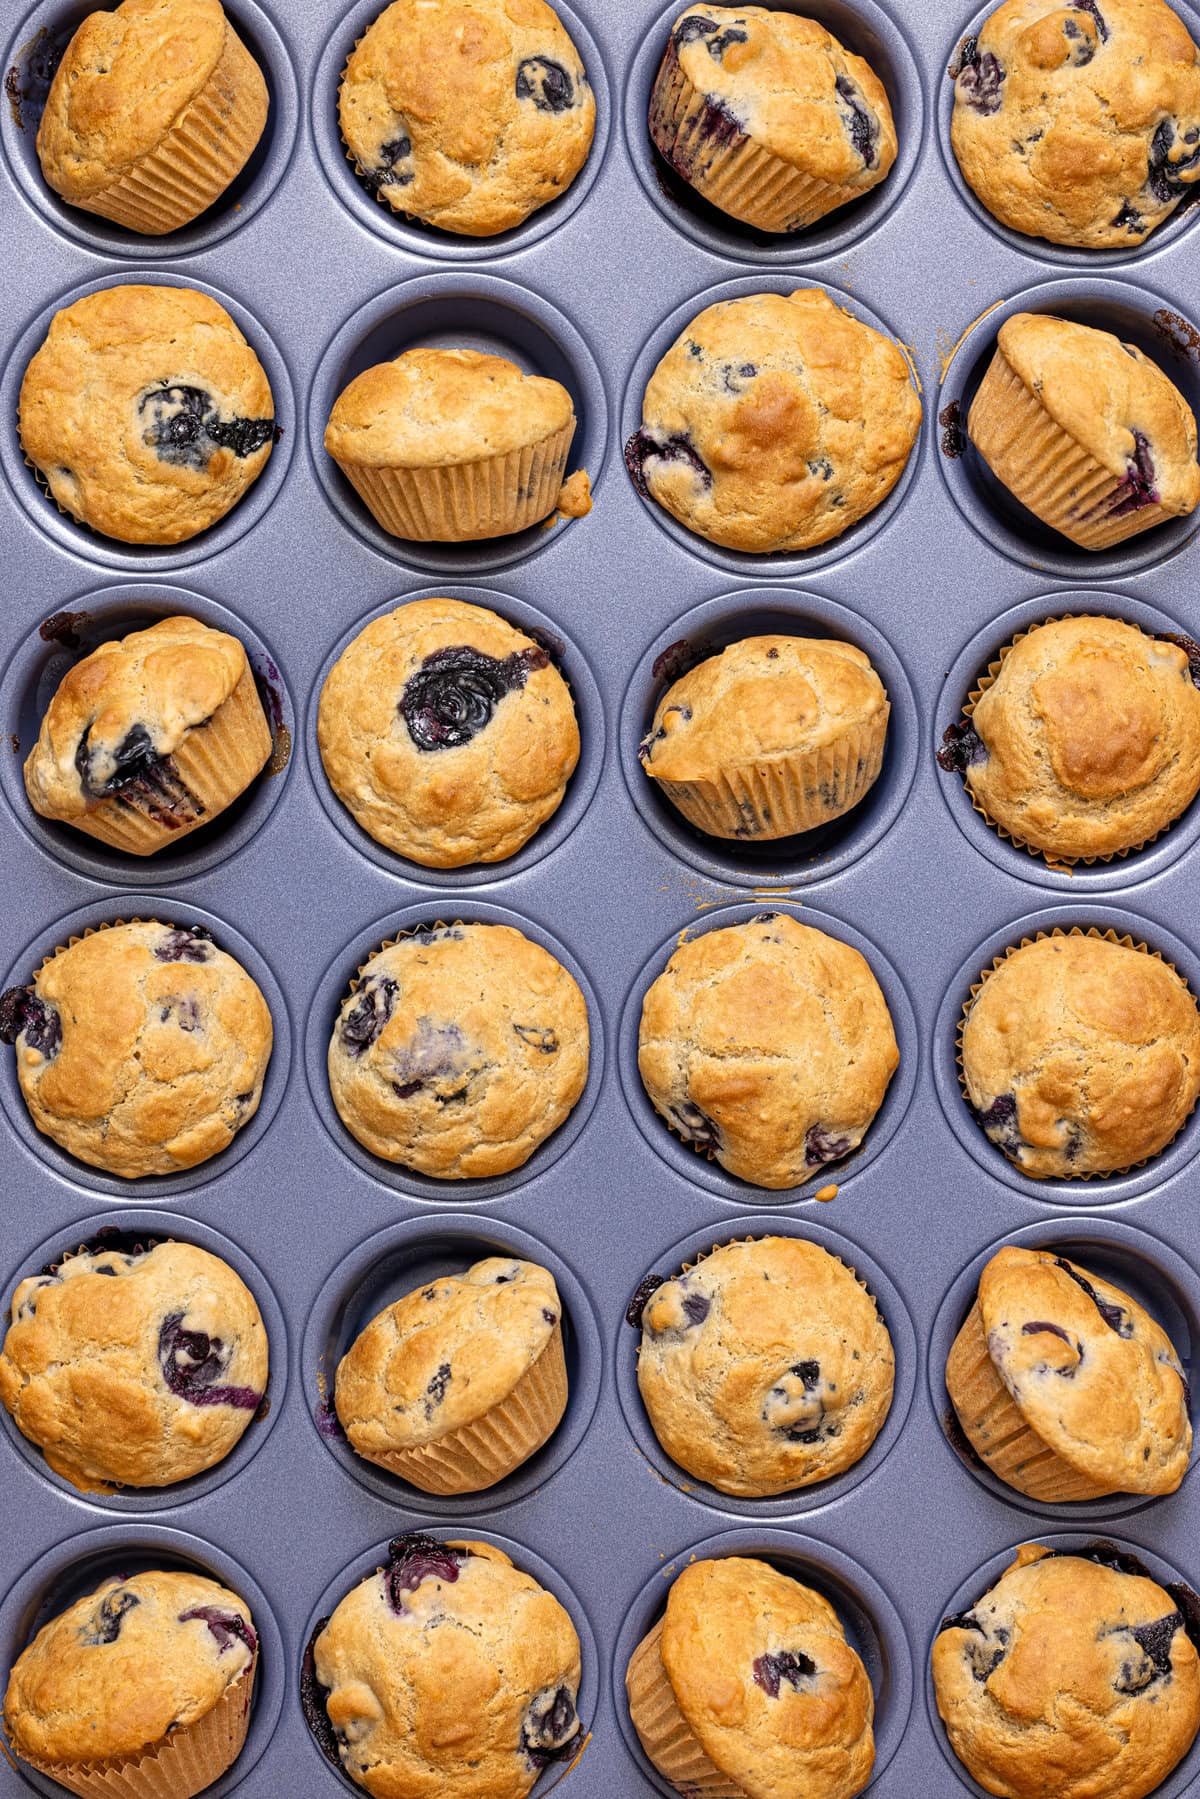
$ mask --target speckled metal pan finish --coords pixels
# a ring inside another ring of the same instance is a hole
[[[32,66],[90,10],[88,0],[13,1],[1,25],[10,88],[0,116],[0,563],[5,575],[0,621],[0,973],[6,986],[74,930],[134,916],[204,923],[258,978],[275,1014],[275,1048],[259,1114],[225,1154],[180,1177],[124,1183],[78,1165],[31,1128],[7,1049],[0,1056],[3,1289],[109,1224],[194,1241],[228,1256],[255,1290],[272,1338],[270,1402],[226,1464],[172,1491],[81,1498],[0,1419],[0,1674],[43,1619],[110,1570],[184,1562],[235,1584],[252,1605],[264,1646],[249,1740],[214,1796],[336,1798],[357,1791],[322,1758],[299,1706],[299,1669],[308,1631],[406,1528],[492,1539],[552,1588],[573,1613],[583,1645],[585,1753],[540,1779],[577,1799],[645,1799],[668,1790],[644,1758],[624,1710],[624,1664],[691,1555],[762,1553],[834,1602],[875,1683],[880,1799],[979,1794],[948,1751],[927,1684],[928,1647],[942,1617],[976,1597],[1022,1540],[1119,1540],[1162,1576],[1200,1586],[1200,1475],[1171,1497],[1048,1508],[1007,1490],[956,1446],[942,1370],[983,1261],[1000,1242],[1057,1246],[1131,1291],[1166,1325],[1193,1376],[1200,1339],[1199,1114],[1156,1161],[1109,1180],[1034,1183],[1003,1160],[964,1108],[954,1063],[957,1016],[977,971],[1028,931],[1095,924],[1159,949],[1200,992],[1199,805],[1143,851],[1067,874],[993,833],[933,753],[979,672],[1011,636],[1047,616],[1090,609],[1200,636],[1200,555],[1188,520],[1093,557],[1050,535],[1009,499],[957,432],[1006,311],[1049,309],[1132,336],[1200,406],[1197,206],[1127,256],[1071,254],[1000,230],[968,194],[949,151],[950,61],[979,16],[966,0],[815,0],[800,6],[873,61],[890,90],[901,150],[887,183],[794,240],[768,240],[693,204],[657,161],[644,126],[649,89],[671,18],[656,0],[575,0],[558,8],[584,55],[598,100],[595,148],[563,198],[497,240],[452,239],[391,214],[357,180],[337,138],[336,80],[374,0],[229,0],[228,13],[265,68],[274,106],[264,142],[226,200],[174,238],[147,241],[63,205],[42,183],[20,94]],[[687,318],[717,297],[813,284],[908,348],[926,415],[907,473],[881,509],[814,554],[753,559],[695,538],[634,490],[620,459],[651,366]],[[361,624],[404,599],[443,593],[488,605],[549,646],[575,694],[583,751],[562,811],[508,864],[429,875],[364,837],[328,788],[316,749],[315,711],[323,675]],[[863,949],[889,997],[903,1062],[860,1153],[790,1193],[756,1190],[697,1157],[654,1114],[635,1071],[637,1006],[680,935],[782,907]],[[893,1414],[860,1466],[792,1497],[736,1502],[691,1480],[658,1448],[638,1395],[626,1306],[637,1284],[739,1236],[806,1234],[857,1268],[882,1305],[897,1353]],[[587,996],[594,1044],[589,1085],[569,1121],[517,1171],[489,1182],[438,1183],[377,1162],[347,1134],[329,1100],[324,1050],[345,983],[378,944],[417,922],[509,920],[562,956]],[[25,363],[63,298],[130,279],[199,285],[232,311],[268,369],[284,434],[258,484],[212,531],[167,551],[102,540],[57,512],[19,454],[14,401]],[[218,823],[142,864],[32,814],[19,775],[45,700],[73,655],[173,610],[240,633],[272,703],[273,770]],[[498,1252],[544,1260],[559,1282],[571,1395],[561,1429],[531,1461],[480,1498],[430,1499],[353,1455],[321,1410],[337,1358],[370,1315],[411,1285]],[[844,636],[871,654],[893,701],[885,768],[867,800],[814,841],[741,848],[696,835],[644,779],[635,754],[664,682],[657,658],[680,643],[700,652],[764,630]],[[414,343],[465,343],[506,353],[571,388],[596,505],[590,518],[488,543],[407,546],[381,533],[321,447],[328,405],[351,374]],[[0,1796],[53,1790],[0,1761]],[[1197,1747],[1160,1792],[1200,1791]]]

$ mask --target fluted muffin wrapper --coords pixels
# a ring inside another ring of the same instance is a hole
[[[558,1323],[543,1350],[506,1397],[479,1418],[427,1444],[370,1457],[424,1492],[445,1495],[482,1491],[494,1485],[532,1456],[551,1436],[561,1421],[567,1402],[567,1376],[561,1327]]]
[[[829,184],[775,155],[744,131],[727,110],[715,111],[712,98],[689,82],[671,41],[655,81],[650,100],[649,123],[651,138],[668,163],[701,197],[725,213],[757,229],[775,234],[799,231],[867,190],[863,185]]]
[[[1038,518],[1079,546],[1095,551],[1105,549],[1154,527],[1177,515],[1157,502],[1119,514],[1112,510],[1126,496],[1125,481],[1105,468],[1053,419],[997,347],[969,411],[968,435],[997,478]]]
[[[412,541],[462,542],[510,535],[533,526],[554,513],[565,476],[566,462],[576,426],[573,417],[567,425],[536,442],[504,454],[457,464],[432,467],[370,467],[350,460],[334,459],[381,527],[392,536]]]
[[[25,1756],[27,1764],[83,1799],[191,1799],[218,1780],[240,1755],[248,1730],[257,1656],[248,1669],[230,1685],[214,1707],[194,1723],[172,1730],[157,1747],[134,1757],[115,1758],[99,1763],[53,1763]]]
[[[774,840],[809,831],[840,817],[857,805],[879,776],[883,758],[890,705],[884,705],[876,715],[832,743],[740,768],[723,770],[712,780],[679,781],[657,780],[660,790],[692,825],[714,837],[756,842]],[[653,780],[652,761],[647,770]]]
[[[634,1650],[625,1675],[630,1716],[647,1757],[665,1778],[693,1799],[745,1799],[745,1789],[716,1767],[691,1729],[679,1707],[663,1665],[660,1647],[663,1625],[661,1618]]]
[[[1028,1424],[990,1358],[982,1312],[977,1300],[956,1338],[946,1364],[946,1385],[956,1414],[969,1441],[985,1465],[1007,1485],[1032,1498],[1052,1504],[1098,1499],[1122,1490],[1118,1485],[1096,1483],[1059,1456]]]

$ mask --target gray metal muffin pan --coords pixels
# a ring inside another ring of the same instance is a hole
[[[927,1693],[927,1650],[942,1615],[980,1592],[1021,1540],[1114,1538],[1195,1587],[1200,1581],[1200,1489],[1194,1472],[1169,1499],[1053,1509],[1021,1498],[961,1461],[947,1432],[943,1359],[984,1257],[999,1242],[1057,1243],[1143,1296],[1193,1366],[1200,1329],[1197,1120],[1150,1166],[1106,1182],[1033,1183],[1012,1170],[965,1113],[954,1071],[955,1015],[978,968],[1034,924],[1110,924],[1167,953],[1200,989],[1195,875],[1200,806],[1138,855],[1064,875],[993,835],[932,754],[974,677],[1009,635],[1041,617],[1090,608],[1200,636],[1193,525],[1166,529],[1097,558],[1050,539],[1004,501],[938,415],[970,396],[1005,306],[1040,305],[1129,331],[1200,402],[1195,208],[1125,258],[1075,256],[1005,234],[979,213],[947,156],[947,65],[971,21],[951,1],[815,0],[803,7],[877,58],[901,126],[900,160],[884,188],[789,243],[770,242],[689,202],[656,164],[643,133],[644,102],[671,11],[650,0],[577,0],[561,9],[588,61],[598,100],[597,142],[584,174],[556,204],[498,241],[455,240],[399,221],[359,188],[336,140],[335,82],[348,47],[375,9],[327,0],[230,0],[229,13],[263,56],[276,107],[263,150],[237,191],[176,239],[142,240],[64,207],[42,189],[30,137],[3,103],[0,555],[7,580],[0,626],[0,822],[5,848],[0,965],[7,985],[73,930],[121,917],[202,918],[265,986],[277,1040],[260,1113],[225,1154],[174,1180],[122,1183],[77,1164],[32,1131],[6,1050],[0,1058],[6,1302],[18,1277],[111,1221],[224,1248],[259,1295],[273,1340],[270,1408],[223,1467],[170,1492],[99,1500],[75,1494],[4,1424],[0,1446],[0,1662],[6,1667],[40,1619],[110,1570],[181,1558],[231,1581],[252,1604],[265,1646],[250,1742],[215,1794],[343,1796],[354,1789],[318,1755],[298,1703],[298,1668],[311,1624],[409,1528],[495,1539],[562,1595],[582,1635],[588,1748],[562,1787],[580,1799],[641,1799],[664,1790],[638,1751],[622,1702],[624,1662],[691,1554],[762,1553],[828,1592],[865,1657],[877,1691],[878,1795],[952,1799],[974,1789],[948,1753]],[[619,458],[650,366],[678,328],[714,296],[817,283],[908,345],[923,393],[925,427],[896,496],[853,531],[808,557],[737,557],[688,534],[634,492]],[[359,623],[403,599],[440,591],[481,602],[550,636],[579,708],[584,752],[562,813],[510,864],[432,876],[362,838],[328,790],[314,745],[322,673]],[[837,1198],[760,1192],[692,1156],[653,1115],[635,1074],[636,1000],[680,934],[780,906],[864,947],[891,1001],[904,1060],[860,1153],[827,1172]],[[773,1229],[826,1242],[873,1282],[897,1346],[897,1402],[864,1463],[823,1487],[755,1506],[700,1489],[658,1451],[639,1406],[625,1307],[638,1281],[716,1243]],[[516,918],[578,973],[592,1014],[592,1078],[572,1119],[515,1174],[487,1184],[422,1181],[361,1153],[331,1110],[322,1063],[337,1000],[362,957],[403,925],[441,917]],[[208,287],[237,315],[268,368],[285,434],[244,503],[203,537],[162,552],[104,541],[60,516],[20,457],[13,415],[22,370],[59,302],[99,283],[148,279]],[[213,827],[156,861],[137,864],[33,818],[19,780],[40,705],[72,646],[38,631],[54,613],[76,613],[80,643],[176,608],[241,629],[278,701],[291,759]],[[431,1500],[363,1464],[323,1431],[322,1393],[347,1334],[405,1284],[495,1251],[540,1255],[561,1279],[572,1385],[565,1424],[532,1464],[477,1500]],[[894,703],[885,767],[873,795],[826,834],[748,853],[699,838],[649,790],[634,755],[661,685],[653,661],[669,646],[714,647],[761,629],[843,634],[874,656]],[[377,531],[320,447],[326,411],[341,381],[367,360],[431,339],[494,346],[568,382],[580,417],[574,457],[593,476],[594,514],[489,545],[405,547]],[[77,21],[83,0],[48,0],[6,26],[5,70],[37,33]],[[52,1790],[0,1762],[0,1795]],[[1195,1749],[1161,1792],[1198,1790]]]

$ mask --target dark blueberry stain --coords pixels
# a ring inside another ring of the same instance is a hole
[[[90,743],[92,724],[88,725],[79,741],[74,760],[83,793],[91,800],[119,799],[126,805],[142,812],[169,830],[196,823],[207,810],[179,777],[170,758],[159,756],[144,725],[134,725],[111,754],[113,772],[103,781],[96,772],[100,756]]]
[[[170,465],[204,472],[216,450],[227,447],[239,458],[247,458],[275,439],[275,420],[238,417],[223,421],[215,398],[203,389],[184,384],[175,384],[145,393],[138,403],[139,416],[149,415],[142,440],[155,451],[160,460]]]
[[[54,76],[74,32],[73,21],[54,31],[42,26],[20,53],[22,60],[10,66],[4,78],[4,87],[16,129],[23,131],[40,121]]]
[[[521,1749],[530,1763],[539,1768],[566,1755],[575,1747],[582,1728],[577,1714],[574,1696],[566,1686],[544,1689],[534,1697],[526,1711],[521,1733]]]
[[[120,1257],[129,1263],[171,1239],[148,1234],[127,1232],[114,1226],[104,1226],[85,1242],[74,1243],[55,1261],[45,1266],[40,1272],[45,1275],[58,1275],[65,1262],[79,1255],[109,1254]]]
[[[1185,174],[1195,169],[1200,162],[1200,142],[1194,132],[1189,132],[1180,137],[1174,120],[1164,119],[1156,129],[1149,152],[1146,183],[1155,199],[1164,206],[1179,198],[1189,184],[1182,179]],[[1171,153],[1177,142],[1190,147],[1172,161]]]
[[[753,1663],[753,1680],[772,1699],[778,1699],[781,1686],[785,1682],[796,1690],[816,1673],[816,1663],[801,1651],[779,1651],[758,1656]]]
[[[576,104],[575,85],[569,72],[559,62],[544,56],[536,56],[522,61],[517,70],[515,90],[518,99],[532,102],[539,111],[558,114],[570,109]]]
[[[513,1031],[530,1047],[546,1055],[557,1053],[560,1046],[557,1035],[552,1028],[519,1024],[513,1024]]]
[[[547,653],[538,646],[516,652],[501,660],[467,646],[450,646],[431,653],[406,683],[398,708],[417,750],[431,752],[464,746],[489,724],[497,705],[508,693],[524,688],[530,673],[548,666]]]
[[[1068,41],[1069,51],[1068,59],[1072,67],[1083,67],[1089,65],[1095,54],[1096,46],[1092,39],[1073,20],[1067,19],[1063,25],[1064,35]]]
[[[739,365],[725,364],[721,370],[722,383],[726,391],[735,394],[743,392],[747,383],[758,375],[758,366],[750,361]]]
[[[327,1690],[318,1679],[315,1667],[315,1644],[331,1620],[327,1616],[318,1620],[306,1645],[302,1661],[299,1685],[301,1709],[315,1742],[323,1755],[335,1768],[340,1768],[339,1740],[326,1711]]]
[[[559,1321],[557,1315],[548,1308],[542,1308],[542,1316],[547,1325],[552,1329],[557,1325]]]
[[[958,1629],[977,1634],[983,1641],[969,1643],[964,1650],[972,1667],[973,1678],[982,1685],[1003,1661],[1010,1641],[1010,1631],[1002,1626],[986,1627],[971,1610],[944,1619],[940,1627],[941,1631]]]
[[[1024,1141],[1020,1133],[1015,1095],[1009,1093],[997,1097],[990,1106],[975,1113],[988,1139],[1007,1154],[1015,1155],[1023,1145]]]
[[[942,429],[941,445],[942,453],[949,459],[959,459],[966,451],[968,443],[967,435],[962,423],[960,402],[952,401],[939,413],[938,422]]]
[[[637,491],[645,498],[651,498],[646,478],[646,464],[651,461],[666,463],[683,463],[689,466],[707,491],[712,488],[713,476],[686,434],[675,434],[657,442],[644,426],[627,441],[624,452],[625,464]]]
[[[388,186],[404,187],[412,183],[416,170],[397,167],[409,160],[412,154],[412,144],[408,135],[403,134],[382,144],[377,162],[371,170],[358,170],[370,194],[377,194],[381,188]]]
[[[635,1291],[626,1309],[625,1320],[632,1327],[640,1330],[643,1325],[644,1310],[651,1297],[669,1278],[656,1274],[650,1274],[644,1278]]]
[[[855,150],[867,168],[873,168],[877,161],[877,147],[879,135],[879,121],[867,104],[857,85],[847,76],[839,74],[835,82],[835,90],[843,105],[841,109],[843,123]]]
[[[810,1167],[836,1161],[848,1154],[852,1146],[850,1138],[828,1132],[822,1125],[813,1125],[807,1132],[804,1145],[805,1162]]]
[[[703,1293],[687,1293],[683,1298],[682,1309],[690,1327],[700,1326],[707,1318],[710,1311],[710,1301]]]
[[[652,666],[652,675],[655,680],[664,683],[673,683],[696,666],[715,650],[716,645],[696,645],[686,638],[674,642],[658,655]]]
[[[807,466],[809,473],[814,477],[818,477],[823,481],[829,481],[833,474],[833,466],[827,457],[822,456],[808,461]]]
[[[1144,1625],[1125,1627],[1142,1651],[1142,1661],[1137,1664],[1125,1662],[1114,1685],[1117,1691],[1131,1694],[1142,1692],[1158,1680],[1169,1678],[1172,1672],[1172,1649],[1175,1636],[1185,1623],[1182,1613],[1178,1610]]]
[[[450,1364],[443,1362],[437,1369],[427,1384],[424,1403],[427,1417],[431,1416],[434,1408],[442,1403],[452,1376]]]
[[[330,1441],[346,1441],[346,1436],[336,1412],[335,1404],[332,1396],[326,1395],[320,1399],[314,1411],[314,1421],[319,1434]]]
[[[1200,689],[1200,643],[1188,636],[1182,634],[1158,633],[1160,641],[1170,642],[1183,650],[1187,656],[1190,679],[1196,687]]]
[[[1107,42],[1109,37],[1109,29],[1096,0],[1067,0],[1074,9],[1085,13],[1092,18],[1101,44]]]
[[[90,614],[84,611],[59,611],[47,618],[39,627],[39,638],[48,643],[56,642],[73,651],[80,651],[83,647],[83,640],[80,634],[80,627],[86,627],[90,622]]]
[[[1089,1279],[1064,1258],[1056,1257],[1053,1264],[1067,1274],[1086,1294],[1096,1308],[1107,1326],[1124,1340],[1133,1337],[1133,1324],[1123,1307],[1103,1300]]]
[[[258,1640],[256,1632],[246,1620],[233,1611],[213,1606],[199,1606],[179,1615],[179,1622],[198,1620],[203,1621],[218,1644],[218,1657],[222,1655],[237,1642],[243,1644],[253,1657],[257,1652]]]
[[[165,963],[187,962],[197,964],[203,964],[208,962],[215,947],[211,932],[204,926],[194,925],[167,930],[153,952],[156,960]]]
[[[53,1060],[59,1052],[62,1042],[62,1023],[57,1008],[40,998],[31,987],[13,987],[0,995],[0,1040],[13,1045],[22,1035],[27,1047],[44,1056],[47,1061]]]
[[[354,1004],[342,1018],[339,1028],[341,1042],[346,1052],[357,1058],[362,1056],[376,1041],[384,1029],[392,1013],[398,988],[395,980],[387,976],[376,976],[367,981],[360,990]]]
[[[942,745],[935,753],[938,764],[945,772],[963,774],[968,767],[977,765],[987,760],[988,751],[970,719],[950,724],[943,733]]]
[[[1022,1326],[1022,1335],[1036,1335],[1048,1332],[1069,1345],[1071,1340],[1066,1330],[1054,1323],[1045,1321],[1029,1321]]]
[[[670,1119],[683,1140],[701,1151],[710,1159],[715,1156],[721,1145],[720,1131],[716,1123],[692,1102],[686,1101],[680,1105],[669,1107]]]
[[[1131,234],[1142,231],[1145,223],[1143,215],[1127,198],[1111,222],[1114,227],[1129,229]]]
[[[672,41],[676,47],[683,47],[702,38],[716,35],[720,29],[715,21],[700,15],[688,15],[679,21],[673,33]]]
[[[977,38],[969,37],[963,42],[957,63],[951,72],[956,79],[957,96],[981,115],[988,116],[995,114],[1000,108],[1005,74],[996,56],[990,51],[980,52]]]
[[[203,1020],[199,1006],[195,999],[187,997],[175,997],[161,1007],[159,1014],[160,1022],[167,1023],[173,1018],[178,1028],[187,1033],[192,1033],[201,1028]]]
[[[662,720],[657,729],[647,734],[639,744],[638,753],[639,760],[645,767],[653,757],[653,746],[658,742],[666,739],[667,735],[665,720],[670,714],[679,714],[686,723],[693,717],[691,707],[681,704],[667,707],[664,712]]]
[[[468,1558],[467,1552],[457,1550],[420,1532],[413,1532],[395,1537],[389,1544],[387,1567],[380,1570],[390,1605],[397,1614],[402,1611],[402,1593],[415,1590],[424,1579],[431,1577],[452,1584],[457,1581],[460,1568]]]
[[[183,1312],[164,1316],[158,1339],[158,1359],[164,1382],[173,1395],[199,1407],[222,1405],[253,1411],[257,1410],[263,1395],[251,1388],[217,1385],[233,1356],[222,1339],[201,1331],[189,1331],[183,1327]]]
[[[425,1082],[418,1078],[401,1083],[393,1082],[392,1089],[398,1099],[407,1099],[413,1097],[424,1089]]]
[[[1133,456],[1127,460],[1126,471],[1119,488],[1120,498],[1109,506],[1109,516],[1120,517],[1159,502],[1160,495],[1155,486],[1155,465],[1148,441],[1144,434],[1134,428],[1132,433],[1135,445]]]
[[[126,1589],[117,1588],[104,1595],[90,1624],[80,1631],[80,1642],[86,1646],[98,1646],[111,1645],[118,1640],[125,1615],[140,1603],[139,1597]]]

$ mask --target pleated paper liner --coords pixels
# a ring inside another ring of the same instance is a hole
[[[693,1733],[679,1707],[662,1662],[660,1645],[664,1621],[660,1619],[632,1653],[625,1675],[630,1716],[647,1757],[663,1776],[690,1799],[746,1799],[745,1789],[718,1769]]]
[[[191,1799],[213,1784],[237,1760],[247,1735],[257,1656],[248,1669],[226,1689],[225,1694],[209,1712],[191,1724],[173,1729],[158,1746],[135,1757],[115,1758],[97,1763],[51,1763],[31,1757],[22,1758],[32,1767],[82,1799]]]
[[[832,744],[721,773],[711,780],[677,781],[658,779],[655,784],[688,822],[713,837],[761,842],[803,833],[841,817],[857,805],[877,779],[882,766],[890,704],[886,704],[875,717]]]
[[[1032,1498],[1054,1504],[1099,1499],[1124,1489],[1095,1482],[1056,1453],[1027,1423],[991,1360],[980,1307],[977,1300],[956,1338],[946,1364],[946,1385],[956,1414],[969,1441],[986,1466],[1007,1485]]]
[[[812,176],[773,154],[743,131],[731,113],[692,84],[682,70],[673,40],[669,45],[652,92],[649,117],[650,136],[668,163],[701,197],[725,213],[757,229],[774,233],[791,233],[809,226],[831,211],[869,191],[868,185],[831,184]]]
[[[1113,511],[1129,496],[1125,481],[1105,468],[1053,419],[997,347],[971,406],[967,426],[970,439],[999,480],[1035,516],[1079,546],[1096,551],[1106,549],[1177,515],[1157,502],[1126,511]]]
[[[207,82],[152,151],[132,164],[122,177],[107,188],[67,203],[104,217],[143,235],[160,236],[185,226],[209,208],[234,181],[252,155],[265,127],[269,106],[268,90],[259,65],[228,24],[222,53]]]
[[[372,1454],[368,1458],[427,1493],[449,1495],[482,1491],[493,1486],[531,1457],[557,1429],[567,1405],[568,1387],[561,1327],[558,1323],[546,1345],[506,1398],[479,1418],[431,1442],[408,1449]]]
[[[393,537],[413,541],[463,542],[511,535],[533,526],[555,512],[575,427],[574,417],[569,423],[541,440],[504,454],[452,465],[419,468],[373,467],[334,458],[379,525]]]
[[[975,1116],[966,1083],[963,1055],[963,1035],[967,1020],[985,982],[1010,956],[1033,943],[1057,937],[1084,936],[1112,943],[1151,956],[1176,974],[1195,1004],[1196,997],[1170,960],[1159,952],[1127,933],[1121,934],[1110,928],[1102,931],[1095,927],[1073,926],[1067,929],[1056,927],[1026,936],[993,959],[990,967],[981,971],[978,980],[971,985],[967,1000],[963,1002],[956,1037],[956,1062],[960,1091],[969,1110]],[[1151,1156],[1144,1157],[1124,1167],[1101,1171],[1061,1172],[1053,1176],[1033,1175],[1010,1156],[1005,1158],[1031,1179],[1062,1179],[1076,1181],[1102,1180],[1135,1172],[1163,1154],[1184,1128],[1194,1108],[1194,1103],[1174,1135]]]

